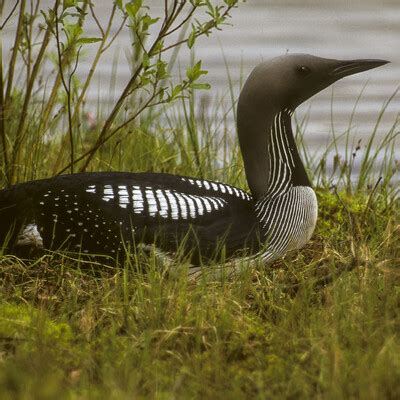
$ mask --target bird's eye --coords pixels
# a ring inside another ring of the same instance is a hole
[[[309,68],[306,66],[298,66],[297,69],[296,68],[298,74],[302,76],[306,76],[310,74],[311,72],[310,68]]]

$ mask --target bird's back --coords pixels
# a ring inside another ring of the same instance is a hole
[[[83,173],[24,183],[0,192],[0,214],[1,222],[0,239],[3,243],[6,236],[13,227],[11,246],[25,245],[31,239],[49,249],[66,248],[84,253],[115,256],[127,246],[156,243],[163,251],[174,252],[181,248],[186,253],[191,253],[195,261],[218,257],[222,251],[229,257],[237,251],[251,247],[254,252],[258,245],[256,220],[252,198],[244,191],[221,183],[174,175],[150,173]]]

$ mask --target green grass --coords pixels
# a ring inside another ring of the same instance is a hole
[[[398,119],[380,142],[376,134],[387,104],[377,116],[377,124],[362,152],[351,146],[351,120],[347,132],[336,133],[323,156],[317,159],[307,148],[305,120],[297,123],[297,138],[306,167],[315,184],[319,203],[319,218],[313,239],[305,248],[269,265],[244,265],[236,275],[213,278],[213,274],[188,279],[188,265],[178,259],[166,268],[156,255],[135,254],[131,261],[121,268],[93,264],[61,254],[49,254],[30,262],[0,254],[0,399],[261,399],[279,398],[368,399],[400,399],[400,219],[399,164],[395,159],[395,140],[399,130]],[[233,128],[212,113],[225,102],[219,98],[199,115],[195,97],[191,96],[174,106],[150,110],[122,129],[97,152],[88,169],[94,171],[158,171],[220,180],[246,189],[243,166]],[[52,176],[68,163],[69,153],[63,123],[66,110],[44,120],[46,105],[55,110],[62,101],[37,99],[25,117],[27,129],[17,158],[24,161],[14,166],[13,177],[18,181]],[[93,146],[104,119],[99,111],[97,126],[88,126],[82,112],[74,137],[76,154],[81,154]],[[9,148],[15,141],[18,125],[12,115],[21,109],[22,98],[16,90],[10,101],[7,119]],[[336,149],[342,135],[347,144],[347,152],[341,159]],[[226,96],[231,103],[227,114],[236,108],[232,82]],[[353,173],[355,157],[363,168],[356,178]],[[0,186],[6,186],[5,171],[0,171]],[[129,114],[136,105],[128,104],[125,111]],[[326,167],[334,158],[334,172]],[[378,152],[385,157],[378,166]]]
[[[0,390],[2,399],[69,399],[96,398],[113,399],[134,398],[179,399],[183,398],[222,399],[309,398],[346,399],[351,398],[392,399],[400,397],[400,204],[397,182],[389,179],[397,172],[387,165],[386,174],[377,186],[370,168],[358,182],[350,184],[349,163],[340,165],[341,186],[333,189],[322,165],[331,154],[317,164],[307,157],[307,167],[318,182],[319,219],[313,239],[304,249],[270,265],[245,265],[239,273],[231,277],[187,279],[187,266],[178,260],[166,269],[155,255],[138,254],[122,268],[89,265],[61,254],[49,254],[34,262],[26,262],[6,255],[0,256]],[[170,109],[167,127],[156,113],[139,126],[128,128],[124,142],[110,141],[92,162],[91,169],[144,171],[153,170],[219,179],[245,187],[243,170],[237,147],[228,128],[222,124],[223,135],[217,136],[212,128],[214,120],[193,118],[194,107],[187,103],[187,115],[183,117]],[[35,156],[41,166],[35,170],[36,176],[52,175],[44,166],[51,162],[58,144],[55,140],[38,147],[47,160]],[[391,163],[392,142],[382,149]],[[184,128],[192,123],[190,135]]]

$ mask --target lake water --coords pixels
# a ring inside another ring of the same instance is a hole
[[[233,10],[229,26],[207,38],[201,38],[196,44],[196,58],[203,60],[203,67],[209,71],[205,79],[213,88],[203,95],[211,100],[217,97],[225,96],[228,109],[230,101],[225,60],[234,84],[235,94],[239,93],[240,76],[243,80],[259,61],[286,53],[303,52],[325,57],[340,58],[380,58],[390,60],[392,64],[364,73],[349,77],[314,97],[299,108],[297,114],[299,120],[308,112],[309,120],[306,131],[306,137],[312,151],[319,152],[329,140],[332,124],[332,114],[336,133],[340,133],[347,129],[354,104],[364,87],[364,92],[358,104],[352,126],[353,137],[365,144],[372,131],[383,105],[400,85],[400,1],[388,1],[360,0],[356,1],[326,0],[322,1],[278,0],[273,1],[249,0]],[[95,111],[98,99],[105,104],[112,102],[108,81],[111,74],[113,61],[117,60],[117,79],[115,83],[115,97],[119,93],[129,78],[130,71],[125,53],[129,51],[131,39],[127,30],[122,32],[114,46],[119,56],[111,50],[100,65],[93,87],[89,94],[88,107]],[[379,135],[384,135],[399,118],[400,104],[400,95],[396,94],[388,107],[378,131]],[[109,14],[112,2],[95,0],[94,4],[100,19],[104,20]],[[3,35],[3,53],[6,62],[13,29],[9,24]],[[179,65],[183,71],[189,63],[189,53],[185,47],[180,54]],[[164,1],[147,1],[156,15],[161,13]],[[79,73],[84,77],[90,64],[83,58]],[[94,24],[87,27],[89,37],[98,35]],[[91,51],[88,45],[85,57],[90,61]],[[52,2],[42,0],[43,8]],[[173,74],[179,75],[176,67]],[[233,113],[230,117],[233,125]],[[7,7],[14,2],[8,2]]]

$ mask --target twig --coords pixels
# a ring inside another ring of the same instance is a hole
[[[5,19],[4,21],[0,26],[0,30],[1,32],[9,20],[16,9],[18,5],[20,0],[17,0],[15,4],[12,9],[8,15]],[[2,5],[3,7],[3,4]]]
[[[91,1],[89,1],[89,6],[91,13],[92,16],[101,33],[101,34],[104,39],[105,34],[103,29],[94,11],[93,5]],[[116,6],[115,2],[113,8],[112,13],[116,12],[115,11]]]
[[[85,159],[85,161],[81,167],[79,172],[84,172],[90,163],[96,152],[109,138],[113,136],[108,134],[109,131],[123,104],[130,93],[144,67],[143,62],[142,61],[137,67],[131,78],[125,87],[105,122],[101,130],[95,143],[85,155],[80,157],[74,162]],[[175,0],[173,6],[170,16],[166,11],[160,32],[147,53],[151,56],[162,53],[165,51],[178,46],[188,41],[188,39],[181,40],[167,47],[160,50],[156,53],[154,52],[158,45],[164,38],[170,34],[169,29],[175,20],[185,4],[186,3]],[[198,36],[208,32],[218,25],[218,21],[214,20],[212,24],[198,31],[196,36]],[[228,15],[230,10],[235,6],[227,6],[224,12],[220,17],[221,21]],[[60,174],[70,167],[69,165],[56,174]]]
[[[15,38],[13,47],[10,60],[8,71],[7,86],[5,96],[5,104],[8,104],[11,93],[15,68],[15,66],[18,50],[22,37],[23,20],[25,7],[26,3],[26,0],[22,0],[20,6],[19,16],[17,26]]]
[[[362,215],[363,220],[364,219],[367,212],[370,206],[370,204],[372,200],[372,198],[376,191],[378,187],[380,182],[382,181],[382,177],[380,176],[374,186],[369,196],[368,197],[366,205]]]
[[[2,41],[0,37],[0,136],[2,144],[2,154],[4,166],[4,177],[5,175],[7,186],[8,184],[8,175],[9,167],[8,160],[7,143],[5,131],[4,117],[5,119],[4,110],[4,98],[3,75],[3,71],[2,48]]]
[[[67,96],[67,103],[68,125],[68,130],[70,145],[70,162],[71,166],[70,169],[71,175],[74,171],[74,141],[72,125],[71,97],[71,92],[70,88],[71,80],[73,73],[69,74],[68,85],[64,76],[61,50],[60,45],[59,27],[58,26],[59,22],[58,9],[59,4],[59,0],[56,0],[55,13],[55,32],[59,72],[64,89]],[[75,69],[76,70],[78,60],[79,56],[79,50],[76,58]]]
[[[72,117],[72,123],[73,125],[79,116],[79,110],[84,100],[86,93],[91,81],[99,61],[104,51],[108,48],[110,43],[107,46],[106,43],[107,39],[111,30],[112,24],[115,14],[116,8],[115,3],[111,11],[107,26],[93,61],[86,79],[83,85],[79,96],[76,102],[74,107],[74,111]],[[53,172],[56,174],[62,159],[62,153],[60,152],[58,157],[55,163]],[[117,37],[117,33],[121,31],[123,24],[122,24],[117,32],[111,40],[112,41]],[[61,142],[64,146],[67,135],[63,135],[63,138]],[[126,17],[122,20],[125,21]]]
[[[162,104],[164,102],[158,102],[155,104],[150,104],[153,99],[157,97],[157,93],[151,96],[146,102],[135,114],[113,130],[107,135],[102,138],[102,140],[96,143],[96,149],[94,146],[86,152],[79,157],[75,159],[75,163],[81,161],[87,157],[92,153],[96,151],[104,144],[109,140],[124,127],[135,119],[147,108],[152,107],[156,105]],[[69,163],[61,170],[56,174],[57,176],[62,174],[67,171],[70,167]]]
[[[50,30],[50,26],[46,31],[42,44],[33,67],[30,79],[27,84],[27,87],[18,126],[16,133],[16,137],[14,143],[12,161],[9,166],[11,169],[9,172],[9,184],[13,183],[14,175],[14,170],[12,166],[18,163],[19,153],[19,149],[24,137],[24,129],[27,112],[35,80],[46,51],[46,49],[50,40],[51,28]]]

